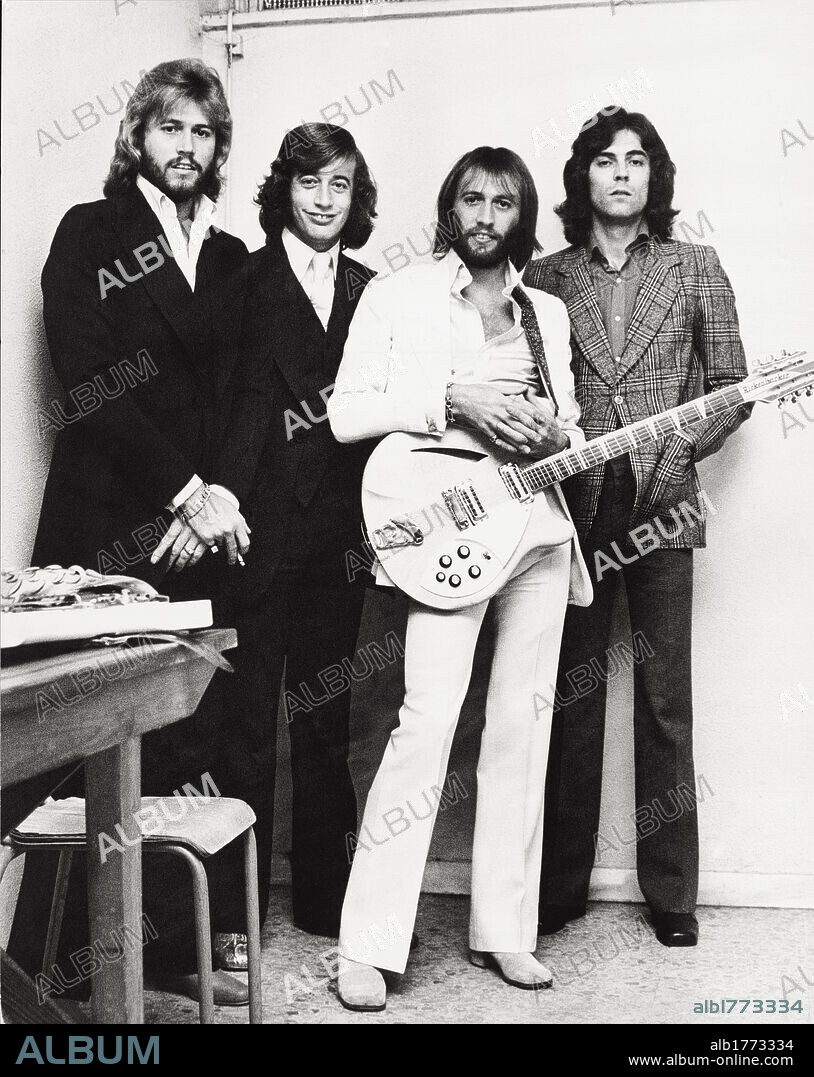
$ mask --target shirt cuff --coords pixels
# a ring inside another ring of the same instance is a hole
[[[173,511],[179,508],[185,501],[189,499],[192,495],[202,484],[200,477],[196,473],[175,497],[171,501],[165,508]]]

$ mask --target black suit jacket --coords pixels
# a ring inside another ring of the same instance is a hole
[[[332,436],[326,410],[354,311],[373,271],[342,253],[338,260],[333,307],[326,331],[291,268],[280,236],[249,256],[247,293],[238,348],[239,358],[233,369],[232,412],[220,451],[222,481],[239,497],[252,527],[252,545],[245,570],[234,576],[239,594],[250,601],[267,591],[282,550],[286,547],[293,515],[308,515],[311,527],[327,540],[346,546],[351,539],[358,548],[361,536],[361,478],[373,441],[341,446]]]
[[[136,188],[128,194],[72,207],[59,225],[42,276],[44,322],[53,367],[67,395],[60,410],[52,405],[42,426],[59,426],[32,560],[34,564],[75,563],[102,571],[119,571],[158,583],[164,572],[149,565],[149,554],[170,521],[164,508],[196,472],[208,481],[216,482],[215,463],[219,412],[227,398],[232,350],[226,346],[239,323],[248,253],[241,240],[213,228],[204,242],[198,262],[194,295],[170,253],[158,220],[141,193]]]

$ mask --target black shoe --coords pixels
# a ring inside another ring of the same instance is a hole
[[[664,912],[666,913],[653,913],[652,918],[657,938],[659,942],[666,946],[675,947],[696,946],[698,941],[698,922],[693,914]]]
[[[159,973],[146,980],[145,985],[148,989],[157,990],[185,996],[197,1002],[200,1002],[200,980],[198,974],[175,974]],[[213,971],[213,1001],[215,1005],[241,1007],[249,1004],[248,986],[223,971]]]
[[[549,935],[558,932],[569,922],[585,916],[586,912],[586,906],[565,906],[552,904],[543,906],[538,925],[538,935]]]

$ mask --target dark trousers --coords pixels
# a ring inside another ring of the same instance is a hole
[[[607,467],[596,519],[582,548],[594,587],[594,601],[588,608],[569,606],[564,626],[547,779],[540,905],[585,905],[596,848],[604,844],[599,827],[608,674],[620,665],[608,653],[614,599],[620,575],[624,577],[631,628],[633,634],[635,814],[638,883],[653,912],[693,912],[697,900],[698,844],[692,741],[691,634],[692,609],[692,549],[656,549],[639,556],[628,535],[628,524],[636,490],[627,456]],[[622,564],[611,544],[614,540],[625,559],[636,558],[619,569],[608,567],[608,560]],[[596,551],[605,554],[597,563]]]
[[[213,761],[209,768],[221,794],[246,800],[256,813],[261,911],[265,913],[269,897],[274,814],[278,703],[282,684],[291,754],[292,790],[292,838],[291,861],[294,924],[316,934],[338,936],[341,907],[349,874],[348,835],[356,832],[356,799],[348,765],[351,668],[354,657],[365,592],[364,579],[349,580],[344,553],[359,542],[359,532],[330,512],[330,527],[322,517],[323,503],[308,511],[295,507],[288,525],[286,545],[264,594],[251,605],[236,600],[230,619],[238,631],[238,649],[230,655],[235,674],[217,673],[206,705],[212,714],[202,725],[196,751]]]

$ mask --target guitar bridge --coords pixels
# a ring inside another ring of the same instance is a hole
[[[463,501],[459,495],[457,486],[449,489],[442,491],[442,496],[448,511],[453,521],[459,530],[464,530],[470,526],[470,520],[467,514]]]
[[[533,500],[534,494],[521,469],[515,463],[509,463],[499,466],[498,471],[511,497],[515,500],[522,502],[528,502]]]
[[[465,480],[442,492],[442,496],[449,512],[458,529],[462,530],[488,517],[471,480]]]

